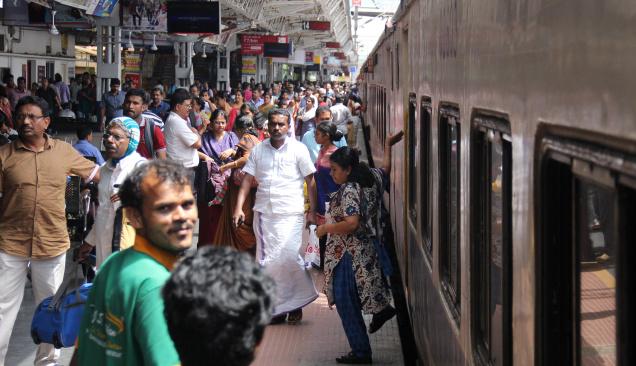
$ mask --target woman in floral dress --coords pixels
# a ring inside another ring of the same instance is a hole
[[[352,364],[371,363],[371,349],[362,313],[374,315],[369,328],[369,334],[375,332],[387,321],[395,315],[396,311],[390,304],[391,296],[382,271],[376,244],[372,242],[375,235],[379,234],[377,228],[381,197],[381,193],[390,172],[390,162],[391,146],[401,140],[402,132],[387,138],[384,163],[382,169],[370,169],[366,164],[360,163],[357,151],[348,147],[341,147],[330,156],[331,173],[334,182],[341,185],[338,191],[332,194],[328,213],[333,221],[317,228],[316,233],[319,237],[330,234],[327,244],[324,267],[325,277],[324,291],[327,296],[330,308],[335,305],[351,348],[351,352],[336,359],[337,363]]]

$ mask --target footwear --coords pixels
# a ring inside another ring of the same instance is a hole
[[[340,364],[372,364],[372,359],[370,355],[366,356],[359,356],[355,355],[352,351],[346,355],[336,358],[336,362]]]
[[[295,325],[299,323],[302,319],[302,309],[298,309],[288,313],[287,322],[291,325]]]
[[[389,320],[396,315],[396,310],[392,306],[388,305],[388,306],[378,313],[373,315],[372,321],[369,325],[368,331],[370,334],[374,333],[380,329],[385,323],[385,322]]]
[[[287,315],[288,314],[283,314],[274,317],[273,316],[269,324],[271,325],[275,325],[284,323],[286,319]]]

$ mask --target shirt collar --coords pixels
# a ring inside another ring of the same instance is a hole
[[[171,272],[173,268],[178,259],[178,255],[167,251],[151,244],[148,240],[137,233],[134,244],[133,249],[139,252],[147,255],[154,259],[161,264]]]
[[[287,136],[286,134],[284,143],[277,149],[273,147],[273,146],[271,143],[271,137],[262,142],[264,142],[270,147],[275,150],[280,150],[284,148],[288,144],[291,139],[288,135]]]
[[[45,142],[44,149],[44,150],[48,150],[53,148],[55,144],[55,140],[51,138],[48,134],[44,133]],[[15,140],[15,146],[16,150],[19,149],[23,149],[31,151],[33,151],[27,147],[26,146],[23,142],[21,138],[20,137]]]

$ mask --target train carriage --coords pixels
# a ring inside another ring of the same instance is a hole
[[[402,128],[406,133],[405,143],[394,151],[389,203],[397,255],[410,319],[421,363],[444,365],[634,365],[634,295],[633,245],[636,175],[636,73],[631,68],[636,62],[636,3],[627,1],[547,0],[405,0],[362,68],[358,86],[367,105],[365,116],[374,160],[380,159],[384,138]]]

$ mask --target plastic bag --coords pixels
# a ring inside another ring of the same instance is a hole
[[[320,257],[319,240],[316,234],[316,225],[309,225],[308,232],[309,230],[308,241],[307,246],[305,250],[304,260],[306,268],[309,269],[313,267],[320,267]]]

